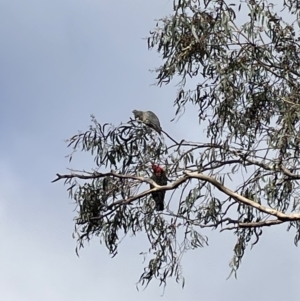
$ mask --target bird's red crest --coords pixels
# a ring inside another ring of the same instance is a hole
[[[152,165],[152,169],[155,174],[159,174],[164,172],[163,167],[162,169],[159,165],[153,164]]]

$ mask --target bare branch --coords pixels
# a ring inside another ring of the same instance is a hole
[[[299,220],[300,218],[300,214],[285,214],[281,212],[271,208],[268,208],[253,201],[244,197],[241,195],[231,190],[223,185],[215,179],[206,175],[198,173],[193,173],[186,171],[188,172],[184,172],[188,177],[192,178],[199,179],[209,182],[221,191],[227,195],[232,197],[238,201],[244,204],[252,207],[257,209],[262,212],[265,213],[275,216],[279,219],[285,221],[283,220],[288,220],[290,221],[295,220]]]
[[[127,199],[126,200],[122,199],[112,203],[109,207],[111,208],[117,205],[123,204],[123,205],[132,203],[132,202],[145,196],[155,191],[166,190],[171,190],[175,189],[187,180],[192,178],[206,181],[210,183],[221,191],[227,195],[244,204],[252,207],[257,209],[262,212],[268,214],[275,216],[281,221],[291,221],[300,219],[300,213],[296,214],[286,214],[280,211],[270,208],[266,207],[243,196],[231,190],[223,185],[215,179],[204,174],[200,173],[185,171],[184,176],[180,178],[171,184],[164,186],[160,186],[150,179],[144,177],[140,177],[131,175],[124,175],[116,173],[112,171],[111,172],[105,173],[94,172],[93,174],[89,175],[75,174],[63,175],[57,174],[57,178],[51,182],[55,182],[62,179],[78,178],[81,179],[91,179],[100,178],[104,177],[111,176],[118,178],[122,178],[131,179],[152,184],[154,188],[144,191],[141,193]]]

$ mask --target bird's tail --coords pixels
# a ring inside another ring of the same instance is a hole
[[[156,210],[159,211],[163,211],[164,209],[164,202],[162,201],[158,202],[156,202]]]

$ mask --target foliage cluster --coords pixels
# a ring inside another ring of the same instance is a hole
[[[159,20],[148,40],[148,47],[156,50],[162,55],[162,65],[156,69],[158,85],[169,84],[174,78],[179,80],[179,89],[174,103],[178,115],[187,103],[192,103],[199,112],[199,129],[204,124],[208,124],[206,133],[210,143],[179,141],[165,133],[160,137],[147,126],[132,120],[116,127],[107,124],[101,125],[94,118],[90,131],[71,137],[69,146],[89,152],[95,157],[95,169],[90,172],[71,172],[66,175],[58,174],[56,180],[64,179],[78,207],[78,214],[75,221],[79,247],[94,236],[103,241],[111,254],[115,255],[123,236],[144,233],[149,241],[149,253],[151,257],[140,278],[140,283],[146,285],[155,277],[164,285],[168,277],[175,276],[177,280],[182,279],[180,260],[183,253],[188,250],[205,246],[208,238],[204,235],[205,228],[231,231],[237,238],[230,269],[235,273],[239,267],[245,250],[249,245],[257,243],[265,227],[284,223],[295,231],[295,245],[300,239],[299,163],[300,149],[299,129],[300,123],[300,97],[299,5],[297,0],[285,0],[280,7],[263,0],[258,1],[252,0],[230,3],[224,0],[174,0],[172,14]],[[149,165],[152,161],[165,167],[170,183],[166,186],[155,185],[153,189],[149,190]],[[160,214],[154,211],[154,204],[150,197],[151,190],[170,189],[167,210]],[[189,79],[196,79],[198,83],[194,90],[186,89]]]

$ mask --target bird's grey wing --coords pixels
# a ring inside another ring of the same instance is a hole
[[[157,125],[161,126],[160,125],[160,123],[159,119],[156,114],[151,111],[147,111],[148,119],[149,120],[150,120]]]
[[[158,118],[153,112],[149,111],[146,111],[144,117],[145,115],[145,119],[144,121],[146,124],[154,129],[160,134],[162,129],[160,125],[160,122]]]

